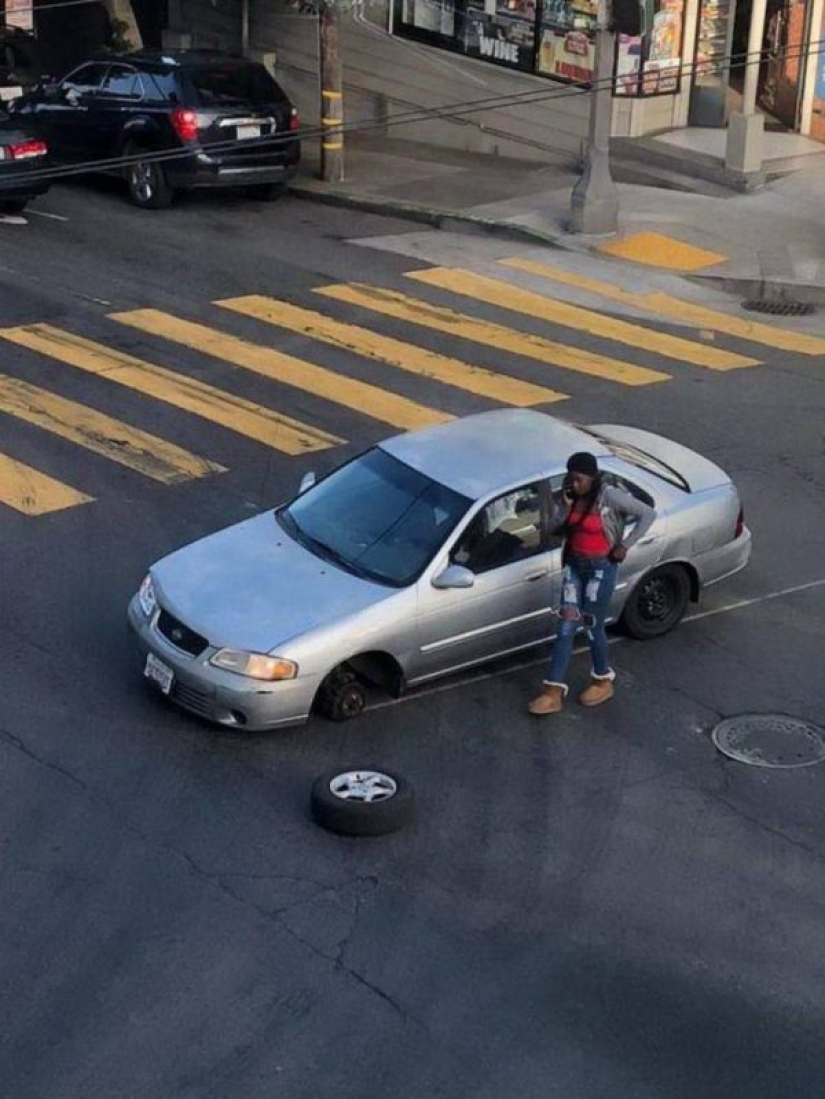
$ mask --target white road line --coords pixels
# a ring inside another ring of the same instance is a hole
[[[65,222],[71,220],[67,217],[34,209],[28,209],[27,214]]]
[[[369,711],[382,709],[489,680],[548,663],[547,655],[521,663],[509,666],[506,670],[476,674],[459,680],[454,679],[431,687],[424,687],[412,690],[410,694],[368,705],[364,710]],[[734,611],[825,585],[825,578],[767,593],[761,596],[739,601],[687,616],[682,620],[683,624]],[[620,635],[609,638],[610,645],[618,644],[629,639]],[[589,648],[585,645],[574,649],[574,655],[579,655],[587,652]]]

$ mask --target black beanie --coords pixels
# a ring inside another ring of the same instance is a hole
[[[576,452],[567,460],[567,470],[571,473],[579,473],[592,478],[598,477],[598,466],[597,461],[594,455],[588,452]]]

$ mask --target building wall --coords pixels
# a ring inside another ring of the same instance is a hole
[[[168,0],[168,25],[163,37],[164,45],[170,48],[178,46],[222,49],[239,52],[241,47],[242,0]]]

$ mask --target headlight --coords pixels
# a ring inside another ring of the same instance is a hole
[[[210,659],[211,664],[234,673],[256,679],[272,681],[293,679],[297,676],[298,666],[293,662],[279,657],[224,648],[217,651]]]
[[[140,606],[147,618],[153,615],[157,607],[157,601],[151,576],[147,574],[141,584],[138,595]]]

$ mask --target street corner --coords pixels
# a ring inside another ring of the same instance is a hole
[[[692,244],[678,238],[653,231],[643,231],[629,234],[597,245],[595,250],[606,255],[644,265],[679,273],[692,273],[724,263],[730,258],[725,254]]]

